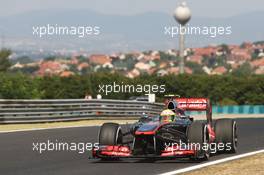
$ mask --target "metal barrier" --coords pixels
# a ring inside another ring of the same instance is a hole
[[[163,109],[164,105],[160,103],[152,103],[135,101],[119,100],[99,100],[91,99],[93,100],[79,99],[70,100],[65,100],[0,100],[0,124],[11,123],[24,123],[45,122],[64,121],[68,121],[88,119],[94,119],[127,118],[137,118],[144,113],[148,115],[157,115]]]
[[[158,115],[164,107],[164,104],[160,103],[152,103],[135,101],[121,100],[98,100],[93,99],[91,100],[81,99],[53,100],[0,100],[0,124],[11,123],[26,123],[43,122],[66,121],[70,121],[88,119],[134,119],[140,117],[144,113],[148,115]],[[242,106],[213,106],[213,114],[264,114],[264,105],[246,105]],[[189,114],[198,114],[201,112],[192,112]]]

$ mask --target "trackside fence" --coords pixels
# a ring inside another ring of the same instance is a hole
[[[94,99],[90,100],[82,99],[76,99],[72,100],[66,99],[68,100],[0,100],[0,124],[15,123],[24,123],[45,122],[66,121],[70,121],[88,119],[107,119],[138,118],[143,114],[152,115],[157,115],[163,109],[164,105],[160,103],[153,103],[133,101],[123,100],[98,100]]]
[[[27,123],[46,122],[65,121],[69,121],[89,119],[135,119],[139,117],[143,114],[150,115],[157,115],[161,112],[165,105],[161,103],[152,103],[135,101],[127,100],[100,100],[94,99],[90,100],[82,99],[49,100],[6,100],[0,99],[0,124],[17,123]],[[245,105],[243,106],[213,106],[213,114],[264,114],[264,105]],[[201,114],[201,112],[192,112],[189,114]]]
[[[215,114],[242,114],[240,115],[247,114],[264,114],[264,105],[232,105],[228,106],[213,106],[212,109],[212,113]],[[188,114],[201,114],[204,112],[200,112],[194,111],[196,112],[191,112]]]
[[[243,105],[239,106],[237,105],[231,105],[229,106],[214,106],[212,110],[213,110],[213,113],[222,114],[264,114],[264,105]]]

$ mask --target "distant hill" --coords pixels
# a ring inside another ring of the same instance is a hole
[[[264,43],[264,41],[257,41],[253,43],[255,44],[259,44],[263,45]]]
[[[89,51],[106,52],[117,51],[140,50],[176,48],[178,41],[174,38],[172,39],[164,35],[164,26],[177,25],[172,16],[162,13],[152,12],[131,16],[107,15],[85,10],[47,10],[45,11],[34,11],[27,13],[0,18],[0,32],[5,36],[7,45],[13,48],[26,48],[37,49],[41,48],[50,49],[62,49],[60,48],[73,49],[82,48]],[[213,38],[202,36],[195,36],[187,37],[187,46],[191,47],[204,46],[209,44],[228,43],[240,43],[244,41],[256,41],[264,39],[264,23],[262,23],[264,16],[264,12],[255,12],[244,14],[228,18],[203,18],[193,17],[189,24],[193,26],[232,26],[232,35]],[[96,25],[101,27],[101,33],[100,37],[94,37],[87,39],[78,39],[70,37],[56,38],[51,38],[39,39],[32,36],[32,26],[42,25],[53,24],[72,26],[79,25]]]

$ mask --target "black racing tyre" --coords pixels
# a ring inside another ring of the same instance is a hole
[[[207,127],[204,123],[198,121],[194,121],[188,128],[187,132],[187,136],[189,145],[196,145],[196,150],[197,148],[196,155],[193,157],[190,158],[193,160],[208,160],[210,156],[209,141],[209,135]]]
[[[122,144],[122,133],[120,125],[116,123],[104,123],[101,127],[99,133],[99,145],[118,145]]]
[[[235,121],[232,119],[220,119],[215,121],[215,130],[216,138],[215,140],[216,144],[224,144],[224,150],[220,150],[218,151],[229,153],[236,153],[237,149],[238,140],[237,133],[237,126],[236,121]]]

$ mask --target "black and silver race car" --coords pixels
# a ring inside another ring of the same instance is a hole
[[[135,123],[129,126],[130,130],[124,132],[122,126],[116,123],[104,123],[101,127],[99,133],[99,147],[93,149],[93,157],[96,158],[111,160],[118,158],[168,158],[173,159],[185,157],[195,160],[208,160],[213,150],[234,153],[237,151],[237,123],[232,119],[219,119],[212,123],[212,109],[208,99],[204,98],[174,98],[172,97],[165,102],[166,109],[158,116],[143,116]],[[206,120],[201,120],[197,121],[185,114],[185,111],[206,111]]]

